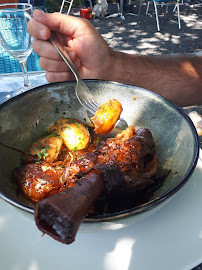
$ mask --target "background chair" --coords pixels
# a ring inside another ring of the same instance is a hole
[[[45,0],[33,0],[31,1],[33,6],[38,9],[40,9],[44,11],[45,11],[45,4],[46,4]]]
[[[67,0],[63,0],[61,5],[60,12],[61,13],[62,13],[64,6],[64,5],[68,4],[68,6],[67,13],[66,13],[68,16],[71,10],[72,5],[74,0],[69,0],[69,1]]]
[[[150,2],[153,2],[155,11],[156,21],[157,26],[157,30],[160,31],[159,19],[158,14],[158,10],[157,6],[159,5],[164,6],[164,5],[168,7],[168,5],[170,5],[174,3],[172,2],[176,2],[174,10],[177,9],[178,19],[178,23],[179,29],[181,29],[180,16],[179,4],[179,0],[174,1],[168,0],[149,0],[147,4],[146,15],[148,14]]]
[[[139,3],[138,14],[137,14],[139,17],[141,10],[144,0],[139,0]],[[131,5],[131,0],[129,0],[129,5]]]
[[[33,7],[37,9],[43,10],[44,11],[46,10],[45,6],[46,2],[45,0],[18,0],[18,3],[25,3],[32,4]]]
[[[13,58],[10,54],[6,52],[2,46],[1,44],[0,47],[0,73],[9,73],[22,72],[20,65],[17,59]],[[42,70],[39,65],[39,56],[33,51],[32,51],[27,60],[27,69],[29,72],[32,71],[42,71]]]
[[[179,5],[184,5],[184,0],[179,0]],[[177,4],[176,4],[173,10],[174,13],[177,7]],[[187,3],[188,4],[189,4],[188,0]]]
[[[60,12],[61,14],[65,6],[68,5],[68,8],[66,13],[68,16],[71,10],[72,6],[72,5],[74,1],[75,0],[62,0],[61,9],[60,7]],[[87,0],[84,2],[88,2],[91,10],[93,10],[93,5],[91,0]],[[79,0],[79,5],[81,8],[81,0]]]

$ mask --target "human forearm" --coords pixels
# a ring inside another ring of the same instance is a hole
[[[111,66],[105,75],[105,79],[138,86],[142,87],[157,93],[180,106],[184,106],[196,104],[202,104],[202,57],[196,56],[146,56],[134,55],[118,52],[114,52],[112,55]]]

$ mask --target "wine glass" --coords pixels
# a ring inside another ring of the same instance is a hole
[[[12,97],[31,89],[31,86],[28,78],[27,67],[27,59],[30,54],[32,50],[33,37],[28,33],[27,29],[27,25],[28,21],[32,18],[33,9],[31,4],[23,3],[8,3],[4,4],[0,4],[0,41],[3,47],[12,57],[16,58],[19,62],[21,67],[24,80],[24,87],[10,93],[5,96],[5,100]]]

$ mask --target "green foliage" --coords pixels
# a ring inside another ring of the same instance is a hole
[[[61,6],[62,0],[46,0],[46,7],[47,11],[51,13],[52,12],[59,12]]]

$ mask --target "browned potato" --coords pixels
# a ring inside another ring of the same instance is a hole
[[[119,119],[122,111],[123,110],[121,104],[115,99],[111,99],[99,107],[95,114],[91,119],[95,127],[94,130],[96,134],[105,134],[111,131],[114,127],[116,123]]]
[[[53,162],[57,161],[58,156],[61,150],[63,144],[63,140],[61,138],[53,136],[49,136],[51,137],[46,137],[37,141],[33,143],[30,150],[30,154],[33,155],[38,155],[39,158],[44,160],[47,162]]]
[[[89,144],[90,140],[90,136],[89,132],[85,126],[79,121],[71,118],[61,118],[51,127],[50,132],[52,132],[58,134],[62,139],[66,147],[71,151],[81,150],[87,148]]]

